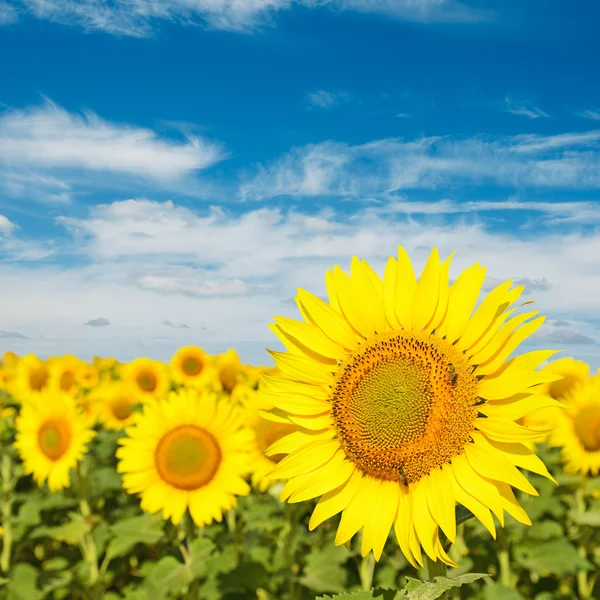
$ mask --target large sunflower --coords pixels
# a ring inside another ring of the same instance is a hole
[[[128,364],[122,365],[121,372],[123,380],[130,382],[135,386],[139,392],[141,397],[145,399],[154,399],[162,397],[169,391],[170,383],[168,372],[166,366],[161,362],[148,358],[142,357],[134,360]]]
[[[585,382],[573,387],[564,397],[565,411],[562,411],[547,425],[553,427],[549,440],[550,445],[562,448],[561,455],[565,464],[564,471],[571,474],[580,473],[596,476],[600,471],[600,376],[588,377]]]
[[[56,491],[69,486],[71,469],[75,467],[87,450],[86,446],[96,433],[89,427],[88,421],[79,410],[73,398],[65,393],[47,390],[29,399],[22,405],[20,413],[16,420],[17,431],[15,445],[23,461],[25,474],[33,474],[34,479],[40,487],[47,479],[49,490]]]
[[[201,348],[194,346],[185,346],[178,349],[170,361],[171,373],[175,381],[181,384],[194,387],[202,387],[209,383],[215,377],[215,373],[212,367],[212,358]]]
[[[164,400],[147,404],[133,426],[126,429],[127,437],[118,440],[122,447],[117,450],[119,461],[117,470],[123,474],[123,485],[130,494],[141,494],[141,508],[151,514],[162,510],[163,517],[178,524],[187,508],[197,526],[205,526],[214,520],[221,521],[223,511],[236,507],[236,495],[246,495],[250,488],[243,478],[249,469],[248,458],[252,435],[243,425],[243,414],[227,402],[208,392],[200,393],[192,389],[183,389],[178,392],[173,392]]]
[[[406,252],[400,246],[398,260],[389,258],[383,280],[365,262],[353,257],[349,276],[337,266],[325,276],[329,304],[300,288],[297,302],[304,321],[276,317],[272,328],[289,351],[271,353],[284,376],[266,378],[268,396],[275,406],[289,413],[289,421],[312,431],[296,432],[275,443],[267,454],[288,454],[271,474],[288,480],[281,497],[292,502],[321,496],[309,524],[311,530],[340,511],[342,515],[335,542],[343,545],[362,528],[362,554],[372,551],[378,559],[393,525],[402,551],[413,565],[423,564],[421,546],[430,558],[454,565],[439,540],[440,530],[453,542],[456,536],[455,503],[463,504],[495,535],[492,511],[503,525],[504,510],[523,523],[531,522],[513,495],[512,486],[535,496],[538,494],[517,467],[551,477],[541,460],[521,442],[539,435],[514,421],[539,407],[557,404],[553,399],[534,394],[535,386],[559,378],[555,375],[533,370],[554,351],[536,351],[508,359],[518,345],[541,326],[544,318],[530,312],[510,318],[523,288],[504,282],[488,294],[474,311],[486,271],[477,263],[468,269],[449,287],[449,259],[441,264],[437,248],[433,250],[418,282]]]

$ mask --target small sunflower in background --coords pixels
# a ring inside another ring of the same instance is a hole
[[[537,393],[548,396],[560,402],[569,395],[573,389],[583,384],[589,377],[590,366],[583,361],[569,357],[565,357],[550,362],[542,368],[544,372],[559,375],[560,379],[540,385],[537,389]],[[555,426],[557,421],[561,416],[564,409],[560,406],[542,408],[525,416],[518,422],[528,427],[546,431],[546,435],[540,437],[537,442],[544,441]]]
[[[70,472],[87,452],[87,445],[93,438],[95,433],[89,426],[88,421],[78,408],[73,398],[67,394],[48,390],[24,402],[16,422],[16,439],[14,444],[23,462],[25,474],[31,474],[40,488],[47,480],[50,491],[60,490],[70,486]]]
[[[50,372],[48,363],[40,359],[33,354],[28,354],[20,359],[15,368],[15,376],[14,378],[16,399],[20,401],[32,394],[37,394],[43,391],[48,385],[50,377]]]
[[[292,502],[321,496],[308,524],[311,530],[337,513],[342,513],[334,544],[344,544],[362,529],[362,555],[372,551],[378,560],[393,526],[402,552],[413,566],[425,565],[421,548],[429,559],[456,566],[443,548],[440,538],[442,531],[452,543],[456,538],[455,505],[460,502],[496,537],[493,512],[503,525],[505,511],[521,523],[532,524],[515,497],[512,487],[532,495],[538,495],[519,467],[552,479],[544,464],[523,442],[541,435],[514,421],[539,408],[558,405],[555,400],[535,393],[537,386],[560,379],[556,374],[534,370],[555,352],[538,350],[509,358],[521,342],[534,333],[545,320],[536,311],[513,315],[523,286],[512,288],[510,280],[499,285],[478,302],[486,271],[476,262],[449,285],[450,258],[442,263],[434,247],[418,281],[407,253],[399,246],[398,259],[390,257],[382,280],[366,262],[353,257],[349,276],[337,266],[325,275],[328,303],[301,288],[296,299],[304,321],[276,317],[272,328],[288,351],[271,353],[282,374],[267,380],[266,388],[276,408],[288,413],[288,421],[310,431],[285,436],[266,453],[288,454],[275,468],[271,475],[288,480],[281,495]]]
[[[77,380],[78,385],[85,389],[89,389],[93,388],[99,384],[100,380],[100,371],[93,365],[82,361],[81,367],[79,370]]]
[[[241,361],[237,353],[234,349],[230,348],[225,352],[218,355],[215,360],[215,367],[217,371],[217,389],[230,396],[238,383],[246,383],[248,377],[247,370]]]
[[[560,448],[565,472],[571,474],[581,473],[585,475],[597,476],[600,472],[600,375],[587,378],[584,382],[572,387],[563,398],[566,409],[555,416],[550,424],[553,428],[552,432],[549,437],[549,445]]]
[[[66,393],[70,395],[75,395],[79,389],[78,378],[82,369],[84,368],[85,363],[72,355],[68,354],[61,357],[54,357],[49,360],[49,375],[48,386],[53,389]]]
[[[141,495],[141,509],[152,514],[161,511],[164,519],[169,519],[175,524],[179,523],[187,508],[196,525],[201,527],[222,519],[222,513],[236,506],[236,496],[247,495],[251,489],[243,478],[249,471],[249,455],[253,433],[244,426],[242,412],[226,400],[213,393],[186,388],[168,395],[166,399],[146,404],[134,425],[126,429],[126,436],[119,441],[117,472],[123,473],[123,486],[128,493]]]
[[[271,476],[271,471],[285,455],[274,455],[266,456],[265,451],[281,438],[302,429],[292,423],[284,416],[276,420],[276,412],[271,413],[268,420],[261,415],[262,411],[272,411],[275,407],[269,400],[268,396],[248,388],[244,400],[244,407],[248,425],[254,434],[252,458],[252,485],[263,493],[279,478]]]
[[[95,389],[90,395],[91,408],[97,420],[107,429],[115,431],[121,430],[132,424],[139,413],[138,409],[141,405],[140,395],[136,387],[129,382],[113,382],[102,384]]]
[[[134,385],[139,393],[141,398],[146,399],[155,399],[163,396],[170,390],[170,381],[168,371],[165,365],[158,361],[148,358],[142,357],[136,359],[129,363],[122,365],[121,372],[122,379]]]
[[[213,359],[201,348],[189,345],[178,349],[171,359],[170,364],[171,374],[174,381],[185,386],[199,387],[203,387],[212,382],[215,376],[215,372],[213,368]]]

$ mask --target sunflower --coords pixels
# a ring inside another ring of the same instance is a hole
[[[75,395],[79,389],[78,380],[81,372],[85,367],[85,363],[79,359],[72,355],[67,354],[61,357],[55,357],[49,361],[49,378],[48,385],[52,388],[66,393],[71,395]]]
[[[596,375],[573,387],[564,397],[565,411],[561,411],[547,426],[554,427],[548,439],[551,446],[562,448],[561,453],[565,472],[571,474],[581,473],[585,475],[589,474],[595,477],[600,471],[600,376]]]
[[[49,366],[47,362],[41,360],[33,354],[28,354],[20,359],[15,368],[15,393],[19,401],[33,394],[39,393],[47,387],[50,377]]]
[[[300,427],[289,422],[287,418],[282,418],[275,422],[272,417],[266,420],[262,415],[263,411],[268,411],[274,408],[273,404],[265,400],[266,397],[251,389],[247,389],[244,400],[244,406],[248,425],[253,432],[252,471],[252,485],[263,493],[273,483],[278,479],[269,474],[284,455],[265,456],[265,450],[281,438],[301,429]],[[310,433],[306,429],[304,433]]]
[[[107,429],[116,431],[121,430],[133,423],[138,414],[137,409],[141,405],[140,394],[135,386],[128,382],[114,382],[102,384],[90,394],[92,407],[95,416]]]
[[[288,480],[280,497],[293,503],[321,496],[309,523],[310,530],[342,511],[335,545],[347,543],[362,527],[362,555],[372,551],[378,560],[393,525],[401,549],[413,566],[424,565],[421,546],[428,557],[456,567],[440,543],[440,531],[452,542],[456,538],[455,502],[466,507],[495,535],[492,511],[503,525],[505,511],[524,524],[532,523],[515,498],[512,487],[538,495],[518,466],[553,479],[540,459],[521,442],[540,434],[517,424],[515,420],[540,407],[556,405],[556,401],[534,393],[536,385],[558,379],[557,375],[533,370],[554,351],[535,351],[508,359],[518,345],[541,326],[544,319],[532,311],[510,318],[523,287],[511,288],[510,280],[493,289],[475,309],[486,271],[478,263],[467,269],[449,287],[449,259],[442,263],[434,247],[418,282],[405,249],[399,247],[398,261],[390,257],[382,280],[366,262],[353,257],[349,276],[337,266],[325,276],[329,304],[301,288],[296,299],[304,321],[278,317],[271,327],[289,351],[271,353],[283,376],[264,376],[267,396],[276,407],[287,412],[289,422],[309,429],[309,433],[295,432],[272,445],[266,454],[288,454],[274,469],[271,475]]]
[[[90,364],[86,363],[82,361],[81,366],[78,373],[77,382],[79,386],[86,389],[90,389],[95,387],[99,383],[100,379],[100,371],[94,366]]]
[[[166,366],[162,362],[143,357],[138,358],[127,364],[123,365],[121,371],[123,380],[130,382],[136,387],[139,392],[141,397],[145,399],[155,399],[164,396],[169,390],[170,385],[168,373]]]
[[[170,361],[171,373],[175,381],[181,384],[196,387],[200,387],[204,386],[214,378],[214,374],[211,357],[206,354],[204,350],[198,347],[189,345],[179,348]]]
[[[40,487],[47,479],[49,490],[56,491],[69,486],[70,472],[84,455],[88,444],[95,434],[78,408],[73,398],[67,394],[51,390],[47,390],[31,398],[23,404],[19,415],[16,420],[16,437],[15,446],[21,456],[26,474],[33,474],[34,479]]]
[[[19,357],[14,352],[6,350],[2,355],[1,362],[3,367],[15,367],[19,361]]]
[[[234,389],[238,383],[246,383],[248,376],[248,369],[242,364],[238,355],[234,349],[231,348],[216,357],[215,364],[217,371],[217,389],[227,394],[231,395]]]
[[[249,469],[248,460],[252,434],[243,425],[243,415],[229,403],[208,392],[201,393],[191,388],[172,393],[164,400],[147,404],[133,426],[126,429],[126,437],[118,441],[121,446],[117,451],[119,473],[123,473],[123,484],[128,493],[141,495],[141,508],[151,514],[162,510],[163,517],[177,525],[187,508],[197,526],[209,525],[213,520],[221,521],[223,512],[236,506],[236,496],[248,494],[250,488],[243,478]]]
[[[543,369],[546,372],[558,375],[560,379],[542,384],[538,388],[538,393],[547,395],[559,401],[563,400],[575,388],[583,384],[588,378],[590,366],[584,362],[570,357],[565,357],[548,363]],[[554,429],[556,422],[561,416],[564,410],[560,407],[547,407],[535,411],[523,417],[519,422],[523,425],[537,429],[543,429],[548,432]],[[549,433],[536,441],[544,441]]]

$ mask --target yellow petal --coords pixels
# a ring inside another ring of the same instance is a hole
[[[314,442],[281,460],[271,473],[274,477],[285,479],[296,476],[303,473],[309,472],[323,465],[331,459],[340,446],[338,440],[320,440]]]
[[[289,353],[268,350],[277,365],[284,373],[293,378],[310,383],[327,385],[333,382],[334,376],[337,367],[322,364],[304,356],[300,356]]]
[[[295,452],[306,446],[310,445],[315,441],[327,440],[333,438],[335,434],[335,430],[329,429],[322,432],[295,431],[281,438],[269,446],[265,451],[265,456],[273,456],[279,454],[290,454]]]
[[[499,451],[489,445],[481,434],[474,432],[472,436],[475,443],[465,445],[465,453],[468,461],[475,471],[486,478],[507,483],[525,492],[535,496],[539,495],[535,489],[516,467],[509,462]]]
[[[361,553],[364,558],[372,548],[376,560],[380,559],[383,549],[388,537],[395,517],[398,509],[399,497],[399,484],[394,482],[384,481],[379,481],[377,487],[379,488],[373,508],[370,513],[369,518],[365,519],[365,523],[363,528]]]
[[[362,528],[369,514],[368,508],[372,501],[377,495],[379,485],[379,481],[368,476],[364,476],[358,490],[347,505],[343,510],[340,522],[334,542],[336,546],[346,543],[349,540]]]
[[[321,474],[320,478],[297,492],[291,495],[289,502],[292,503],[305,501],[327,493],[337,488],[347,482],[354,472],[355,468],[354,464],[347,460],[343,451],[339,450],[334,456],[332,460],[319,470]]]
[[[429,492],[427,498],[429,509],[435,521],[451,542],[456,542],[455,500],[451,483],[446,471],[442,468],[438,469],[434,469],[429,475]]]
[[[557,482],[548,471],[545,465],[535,453],[521,443],[508,443],[489,440],[491,445],[503,453],[506,458],[514,465],[545,477],[555,483]]]
[[[414,524],[419,541],[428,556],[434,560],[436,559],[435,544],[435,540],[438,535],[438,528],[432,515],[429,509],[427,500],[429,492],[429,478],[424,478],[415,484],[414,490],[413,513]]]
[[[304,416],[290,414],[288,418],[290,422],[306,429],[313,430],[320,430],[328,428],[333,428],[333,424],[329,410],[325,414]]]
[[[410,328],[412,323],[412,308],[417,284],[415,274],[410,259],[408,255],[402,246],[398,246],[398,262],[396,272],[396,284],[394,296],[395,313],[398,320],[402,327],[406,329]]]
[[[382,292],[383,296],[384,310],[387,321],[391,329],[396,330],[400,329],[401,326],[396,316],[395,309],[395,293],[396,285],[397,265],[396,261],[393,257],[389,257],[384,274],[383,290]]]
[[[417,285],[412,308],[412,327],[418,331],[422,330],[432,319],[437,307],[440,287],[440,277],[441,269],[439,253],[436,247],[434,247],[425,266]]]
[[[499,419],[485,418],[483,419],[477,419],[475,425],[478,430],[491,440],[506,442],[516,442],[540,439],[546,434],[542,431],[522,426],[512,421],[507,421]]]
[[[358,341],[354,332],[343,316],[322,300],[303,289],[298,289],[297,301],[301,304],[313,323],[319,327],[324,333],[328,337],[342,347],[348,350],[352,350],[356,348]]]
[[[318,502],[312,514],[309,524],[309,530],[312,531],[321,523],[327,519],[337,514],[345,508],[359,488],[363,479],[363,475],[359,470],[355,470],[348,481],[330,492],[327,492]]]
[[[274,406],[280,409],[296,415],[311,415],[320,414],[330,409],[330,404],[325,400],[314,398],[300,394],[286,393],[271,393],[260,391],[260,397]]]
[[[547,383],[561,379],[561,377],[544,371],[530,371],[532,370],[518,371],[515,369],[504,369],[501,374],[493,377],[487,377],[478,382],[478,396],[487,400],[497,400],[511,397],[516,394],[526,392],[528,389],[543,383]]]
[[[489,401],[483,404],[478,407],[480,412],[492,418],[515,421],[539,409],[550,408],[564,409],[564,406],[559,402],[547,396],[535,394],[518,394],[511,398]]]
[[[416,568],[420,566],[413,554],[410,543],[410,533],[414,528],[412,518],[412,501],[407,487],[399,486],[398,508],[394,523],[394,530],[399,545],[404,555],[412,566]]]
[[[325,357],[336,359],[342,359],[347,353],[344,349],[329,338],[315,325],[283,317],[274,317],[275,321],[282,331],[313,351]]]
[[[485,276],[486,271],[485,267],[481,267],[476,263],[461,273],[450,289],[449,295],[447,317],[441,325],[438,333],[441,337],[445,336],[450,343],[453,343],[463,335],[469,323],[470,318],[478,299]]]
[[[451,260],[454,254],[454,252],[441,264],[439,289],[437,306],[431,321],[426,325],[425,330],[430,331],[437,330],[440,325],[444,320],[446,316],[448,308],[449,292],[449,272]]]
[[[498,482],[498,488],[501,500],[504,510],[505,510],[518,521],[526,525],[533,525],[527,514],[517,501],[511,488],[508,484]]]

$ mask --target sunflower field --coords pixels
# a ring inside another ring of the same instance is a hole
[[[96,357],[90,363],[71,355],[46,358],[4,352],[0,368],[0,598],[15,600],[156,600],[182,598],[205,600],[411,599],[556,600],[600,598],[600,375],[575,358],[557,357],[554,350],[517,350],[542,325],[544,318],[519,298],[524,288],[505,281],[480,298],[486,270],[477,263],[450,282],[450,258],[442,262],[435,247],[419,278],[402,246],[380,276],[364,261],[353,257],[348,274],[336,266],[325,274],[326,300],[300,288],[296,299],[301,319],[277,317],[269,327],[286,351],[272,351],[274,366],[243,365],[234,349],[214,356],[193,345],[180,348],[167,363],[142,357],[127,363]]]

